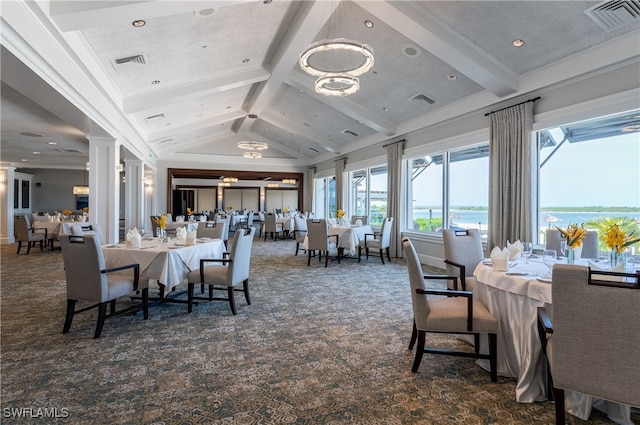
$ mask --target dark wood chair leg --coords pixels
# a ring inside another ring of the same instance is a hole
[[[148,288],[144,288],[142,291],[143,312],[144,321],[145,320],[147,320],[149,315],[148,306],[149,308],[148,297],[148,292],[149,294]]]
[[[75,308],[76,300],[68,299],[67,300],[67,308],[65,321],[63,329],[63,334],[65,334],[69,332],[72,322],[75,310]]]
[[[244,281],[243,282],[243,291],[245,295],[245,299],[246,299],[248,305],[251,305],[251,302],[249,292],[249,281],[248,279]]]
[[[410,341],[408,349],[412,350],[414,347],[417,337],[417,328],[415,322],[415,318],[413,321],[411,338]]]
[[[565,418],[564,395],[564,390],[559,388],[554,387],[553,391],[555,407],[556,425],[565,425]]]
[[[424,353],[425,337],[425,331],[418,331],[418,344],[416,348],[416,353],[414,361],[412,368],[412,372],[415,373],[417,372],[422,359]]]
[[[380,254],[381,261],[383,265],[385,264],[383,251],[381,248],[379,251],[379,256]]]
[[[231,310],[233,315],[236,315],[235,301],[234,298],[234,291],[233,287],[228,287],[228,297]]]
[[[296,242],[296,247],[295,256],[299,255],[298,254],[299,248],[299,244],[300,243]]]
[[[102,329],[103,328],[106,317],[107,306],[108,302],[103,302],[98,305],[98,319],[94,336],[94,339],[98,339],[100,337]]]
[[[492,333],[488,334],[489,338],[489,347],[490,359],[491,381],[495,383],[497,382],[497,335]]]
[[[361,262],[361,259],[362,249],[359,245],[358,250],[358,262]]]
[[[189,282],[188,285],[188,303],[187,301],[188,307],[188,313],[191,313],[193,308],[193,302],[195,286],[195,283]],[[201,284],[202,288],[202,292],[204,292],[204,284]]]
[[[367,261],[369,258],[369,248],[367,247],[365,247],[366,257]]]
[[[44,246],[44,240],[40,240],[40,250],[42,253]]]
[[[386,249],[386,250],[388,261],[391,262],[390,255],[390,250],[388,246]]]
[[[201,292],[199,293],[204,294],[205,289],[205,285],[206,284],[202,283],[201,283],[200,287],[201,286],[200,290]]]
[[[325,267],[327,267],[328,266],[329,254],[327,251],[325,254]]]
[[[27,242],[27,249],[26,253],[27,255],[31,252],[30,251],[32,245],[31,242]]]
[[[213,293],[214,289],[213,285],[209,285],[209,300],[212,301],[213,299]]]
[[[310,263],[312,254],[312,250],[308,250],[308,259],[307,266],[310,266]]]
[[[344,255],[344,249],[343,247],[339,247],[337,250],[338,256],[338,263],[340,263],[341,259]]]
[[[116,300],[114,299],[109,302],[110,306],[110,310],[111,314],[114,314],[116,310]]]
[[[16,254],[19,254],[22,244],[22,241],[18,241],[18,246]]]
[[[478,354],[480,353],[480,335],[476,333],[475,335],[474,333],[474,345],[475,353]]]

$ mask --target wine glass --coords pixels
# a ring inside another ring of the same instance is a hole
[[[532,254],[533,247],[531,242],[522,242],[522,255],[525,259],[525,264],[528,264],[528,259]]]
[[[562,256],[562,258],[564,258],[566,257],[567,243],[566,241],[561,241],[560,244],[560,252]]]
[[[138,228],[138,233],[140,234],[141,238],[144,238],[144,236],[146,232],[144,228]]]
[[[552,273],[552,268],[556,261],[556,258],[557,254],[555,250],[544,250],[543,253],[543,263],[548,267],[549,271],[548,276],[551,277]]]

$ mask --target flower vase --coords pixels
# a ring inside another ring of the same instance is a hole
[[[622,252],[618,253],[616,249],[612,249],[610,252],[610,259],[609,257],[610,268],[614,268],[620,264],[625,262],[624,253],[625,252]]]
[[[156,235],[161,242],[165,239],[166,235],[166,229],[159,227],[156,230]]]
[[[578,260],[581,258],[582,246],[576,247],[571,247],[569,246],[566,248],[567,252],[567,264],[575,264],[577,259]]]

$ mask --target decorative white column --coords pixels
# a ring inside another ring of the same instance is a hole
[[[143,178],[144,176],[144,165],[142,161],[138,159],[125,159],[125,182],[124,207],[125,229],[129,229],[135,227],[139,229],[144,228],[146,229],[144,217],[145,213],[145,194]]]
[[[120,160],[120,142],[110,137],[101,137],[89,136],[89,157],[90,161],[89,182],[90,189],[89,202],[89,210],[90,222],[101,225],[106,243],[114,243],[119,241],[120,195],[120,172],[115,170]]]
[[[14,229],[14,207],[13,203],[14,195],[14,182],[15,167],[8,167],[0,170],[0,244],[10,244],[15,242]]]

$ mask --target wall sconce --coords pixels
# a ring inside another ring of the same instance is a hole
[[[73,195],[89,195],[89,186],[83,186],[77,185],[79,186],[73,186],[72,193],[73,191]]]
[[[117,164],[115,168],[115,171],[117,172],[121,172],[125,169],[124,168],[122,164]]]
[[[234,177],[223,177],[223,182],[226,183],[236,183],[238,182],[238,178]]]
[[[286,179],[282,179],[282,183],[285,184],[296,184],[298,180],[290,178],[284,178]]]
[[[220,187],[230,187],[231,185],[231,183],[229,182],[222,182],[217,185]]]
[[[266,187],[269,188],[278,188],[279,186],[279,184],[277,183],[268,183]]]

